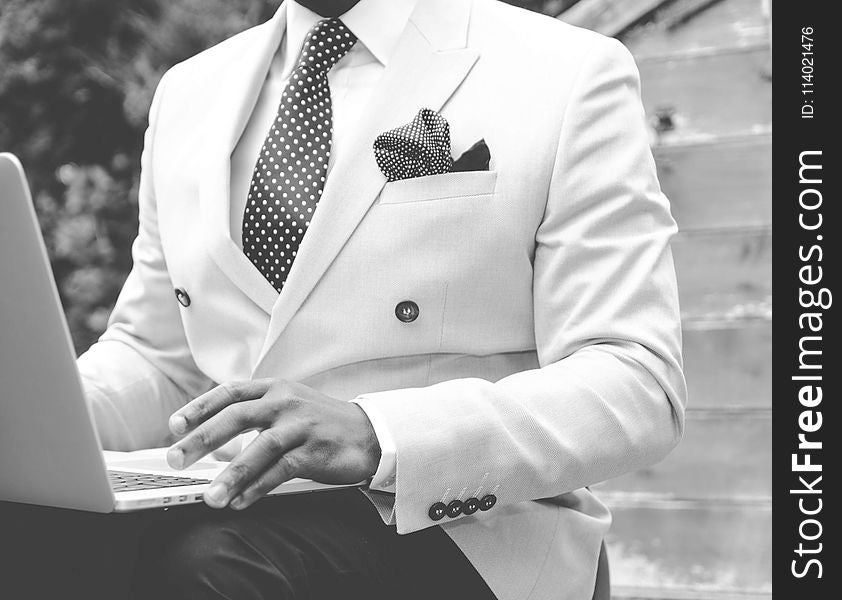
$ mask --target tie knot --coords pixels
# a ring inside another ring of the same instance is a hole
[[[348,52],[357,40],[356,36],[337,18],[320,20],[310,31],[304,44],[302,54],[298,64],[299,69],[317,74],[325,73]]]

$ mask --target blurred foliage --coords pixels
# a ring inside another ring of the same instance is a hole
[[[77,351],[85,350],[104,329],[116,296],[131,266],[130,245],[137,232],[137,193],[139,162],[148,109],[157,82],[168,67],[272,15],[281,0],[38,0],[2,0],[0,7],[0,150],[17,153],[27,170],[42,228]],[[510,3],[556,15],[576,0],[505,0]]]

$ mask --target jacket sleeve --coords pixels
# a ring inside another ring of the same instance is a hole
[[[377,410],[395,442],[397,461],[393,517],[399,533],[407,533],[437,524],[427,513],[433,503],[494,493],[498,506],[560,495],[657,462],[669,452],[682,436],[686,390],[682,372],[680,320],[674,269],[669,243],[677,228],[658,184],[639,93],[639,75],[631,55],[618,41],[601,38],[577,77],[563,120],[545,214],[536,236],[533,281],[535,339],[540,368],[511,375],[496,382],[474,379],[457,379],[422,388],[394,390],[363,395],[356,402]],[[495,514],[494,508],[473,517]]]
[[[185,403],[209,388],[212,383],[197,369],[187,343],[159,237],[152,156],[154,151],[156,123],[169,72],[157,87],[150,111],[149,125],[145,135],[139,190],[139,233],[132,247],[133,267],[119,296],[105,334],[78,359],[78,365],[103,448],[115,450],[128,450],[166,445],[170,440],[167,425],[168,416]]]

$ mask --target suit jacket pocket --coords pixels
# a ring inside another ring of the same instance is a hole
[[[396,204],[492,195],[495,191],[497,175],[497,171],[469,171],[467,172],[457,172],[400,180],[386,183],[379,198],[379,204]]]

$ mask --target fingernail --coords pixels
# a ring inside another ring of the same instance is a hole
[[[237,496],[237,497],[233,499],[230,503],[231,508],[238,510],[244,507],[244,501],[242,496]]]
[[[187,421],[183,416],[179,415],[172,415],[169,420],[169,427],[172,432],[176,434],[184,434],[187,430]]]
[[[171,447],[167,453],[167,461],[170,466],[175,469],[182,469],[184,465],[184,455],[183,451],[179,448],[175,447]]]
[[[206,499],[211,501],[212,503],[224,506],[227,500],[227,490],[226,486],[220,483],[213,483],[205,493]]]

